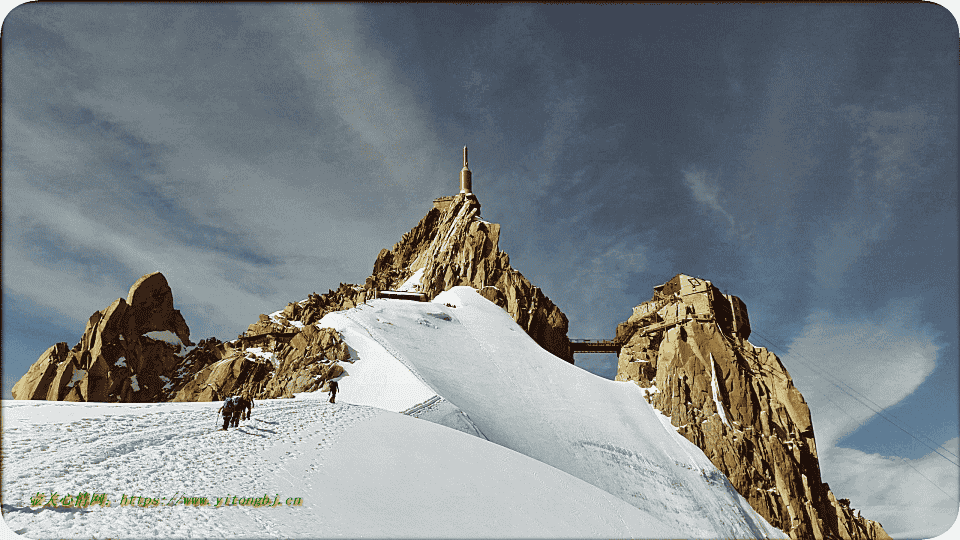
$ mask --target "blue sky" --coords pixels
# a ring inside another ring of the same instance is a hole
[[[456,192],[463,145],[469,145],[474,187],[485,219],[502,224],[501,246],[516,267],[568,314],[571,338],[612,337],[615,327],[659,285],[680,272],[704,278],[746,302],[754,331],[751,342],[777,352],[811,406],[825,477],[835,492],[894,533],[917,534],[945,529],[957,514],[957,488],[935,489],[930,480],[957,477],[958,392],[957,23],[948,10],[935,5],[664,6],[238,5],[26,4],[9,13],[3,24],[2,299],[3,397],[44,350],[60,340],[75,345],[90,314],[122,296],[136,279],[155,270],[165,273],[195,341],[210,336],[231,340],[262,314],[346,282],[362,284],[381,248],[389,248],[429,210],[433,198]],[[617,360],[611,355],[577,355],[577,366],[612,379]]]

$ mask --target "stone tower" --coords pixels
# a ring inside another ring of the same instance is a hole
[[[472,174],[468,167],[467,148],[465,145],[464,150],[464,165],[460,175],[460,193],[472,195]]]

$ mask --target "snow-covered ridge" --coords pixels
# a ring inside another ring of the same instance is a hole
[[[142,536],[144,522],[152,523],[152,537],[527,537],[643,537],[786,538],[755,514],[697,447],[676,433],[668,420],[648,405],[637,385],[602,379],[544,352],[505,312],[470,288],[457,287],[428,302],[381,300],[324,316],[317,325],[335,328],[349,348],[352,363],[345,363],[336,404],[327,403],[325,392],[298,394],[295,399],[259,400],[253,418],[232,431],[216,432],[218,403],[111,404],[92,403],[4,402],[4,463],[11,472],[2,485],[5,518],[12,528],[28,536]],[[177,492],[190,496],[301,497],[303,506],[260,509],[251,506],[59,509],[30,507],[30,499],[37,491],[71,493],[83,490],[108,492],[117,505],[121,494],[168,498]]]
[[[563,362],[538,347],[505,312],[468,287],[454,287],[429,303],[377,300],[351,310],[327,315],[319,324],[335,327],[348,345],[357,350],[359,358],[340,382],[341,400],[404,410],[436,395],[461,412],[484,437],[586,481],[657,517],[677,536],[756,537],[784,535],[755,513],[697,447],[685,439],[644,400],[641,390],[634,384],[608,381]],[[377,371],[395,370],[393,377],[406,387],[407,401],[395,395],[389,405],[379,392],[370,392],[365,373],[354,379],[369,358],[376,358]]]

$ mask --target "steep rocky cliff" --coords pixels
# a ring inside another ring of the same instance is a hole
[[[889,537],[878,523],[860,517],[845,498],[838,500],[821,478],[809,408],[779,359],[772,353],[747,341],[751,331],[745,304],[736,296],[724,295],[709,282],[680,274],[654,290],[653,299],[634,308],[634,314],[617,328],[617,340],[622,343],[616,380],[637,382],[653,406],[665,414],[682,435],[701,448],[759,514],[795,539],[884,539]]]
[[[188,326],[178,310],[174,309],[172,292],[162,273],[144,275],[130,287],[126,300],[120,297],[104,310],[95,312],[90,318],[80,341],[70,350],[64,341],[50,347],[14,386],[12,392],[14,399],[36,399],[76,401],[123,402],[154,402],[163,400],[164,390],[191,345]]]

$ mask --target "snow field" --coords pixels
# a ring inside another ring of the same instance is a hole
[[[327,403],[317,393],[309,398],[258,401],[252,419],[227,432],[214,431],[216,403],[175,403],[132,405],[35,402],[4,402],[4,453],[3,510],[5,523],[15,532],[31,538],[334,538],[339,537],[420,538],[590,538],[664,536],[670,532],[654,517],[570,475],[508,449],[432,423],[370,407]],[[46,494],[107,493],[111,507],[48,508],[30,507],[30,497],[39,491]],[[207,496],[210,506],[165,506],[166,500],[154,507],[118,506],[122,495],[148,497]],[[301,497],[302,506],[216,506],[216,497]]]
[[[315,400],[259,400],[251,419],[226,432],[217,431],[223,420],[217,421],[218,403],[96,404],[4,401],[3,480],[3,515],[12,531],[32,537],[56,535],[60,537],[234,537],[245,534],[282,535],[284,521],[301,519],[302,508],[283,508],[163,506],[177,496],[208,497],[213,505],[216,497],[234,496],[249,497],[300,497],[308,505],[314,477],[305,480],[304,473],[319,469],[323,454],[350,425],[378,413],[373,408],[333,405]],[[112,507],[64,508],[30,507],[30,498],[37,493],[76,494],[82,492],[107,493]],[[120,507],[121,495],[165,498],[157,508]]]

